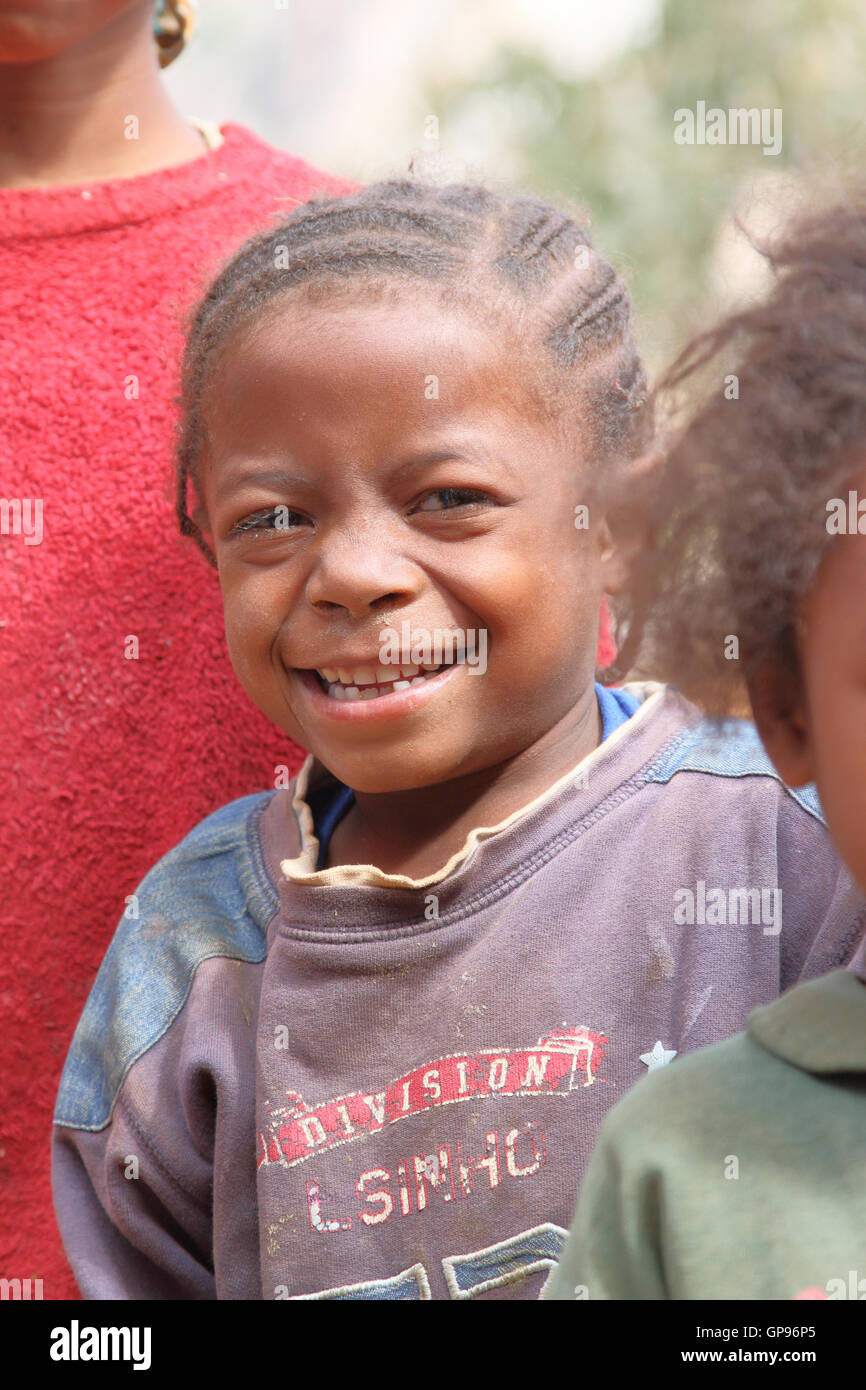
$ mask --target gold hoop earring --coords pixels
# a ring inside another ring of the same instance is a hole
[[[162,7],[154,17],[153,32],[160,67],[165,68],[180,54],[193,36],[196,23],[196,16],[190,0],[163,0]]]

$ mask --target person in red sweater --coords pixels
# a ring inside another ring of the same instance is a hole
[[[0,905],[3,1107],[0,1122],[0,1277],[41,1280],[45,1299],[77,1296],[54,1224],[48,1171],[51,1115],[63,1058],[95,973],[120,916],[137,911],[133,890],[150,865],[211,811],[238,796],[284,783],[301,764],[301,751],[267,722],[242,692],[225,656],[219,587],[193,547],[176,536],[173,502],[173,441],[184,314],[221,263],[250,233],[314,195],[349,189],[234,123],[212,128],[185,118],[173,105],[159,77],[150,0],[35,0],[26,8],[0,0],[0,339],[8,346],[0,370],[0,736],[0,857],[5,873]],[[614,653],[604,622],[598,660],[607,665]]]

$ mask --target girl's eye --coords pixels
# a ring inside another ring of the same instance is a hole
[[[476,489],[445,487],[428,492],[416,507],[415,511],[434,511],[451,510],[476,503],[483,503],[491,501],[487,493]]]
[[[261,510],[241,519],[232,526],[232,533],[257,532],[286,532],[296,529],[305,522],[306,518],[300,513],[284,505]]]

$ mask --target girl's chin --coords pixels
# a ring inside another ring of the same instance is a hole
[[[370,759],[347,759],[335,756],[332,749],[323,749],[321,753],[314,751],[314,756],[339,781],[361,795],[382,796],[428,790],[439,784],[446,783],[459,777],[464,769],[460,764],[455,765],[450,756],[447,762],[438,760],[412,761],[411,767],[407,767],[407,757],[381,758],[377,755],[375,772],[370,767]]]

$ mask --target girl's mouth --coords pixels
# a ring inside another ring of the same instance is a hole
[[[310,669],[295,668],[295,672],[308,694],[317,713],[340,719],[365,719],[400,715],[420,707],[454,676],[465,663],[458,656],[454,661],[436,666],[405,665],[398,668],[373,665],[350,668],[341,667]]]

